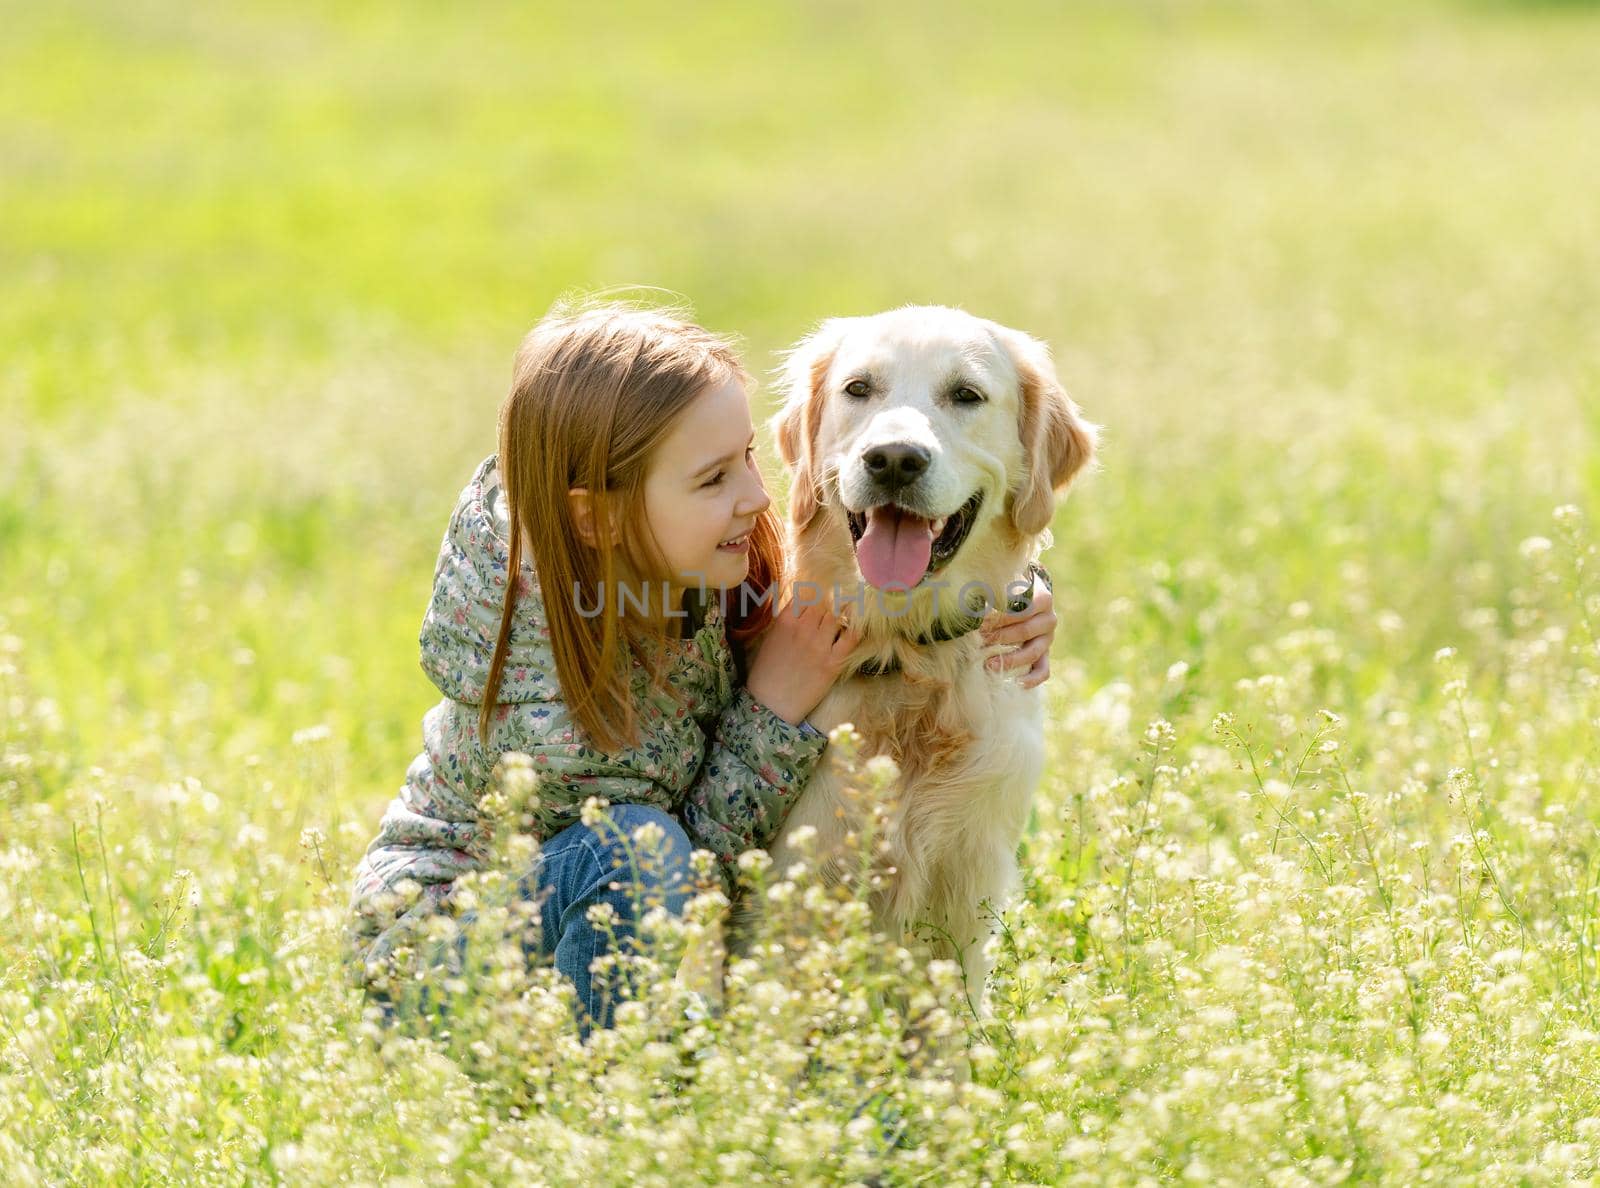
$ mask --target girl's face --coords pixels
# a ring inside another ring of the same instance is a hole
[[[771,504],[754,457],[754,435],[748,396],[736,378],[702,392],[691,401],[656,450],[645,480],[646,517],[669,567],[672,606],[679,606],[683,590],[701,587],[735,589],[748,573],[749,535],[757,516]]]

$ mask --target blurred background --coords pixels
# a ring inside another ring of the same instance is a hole
[[[1133,715],[1209,718],[1289,631],[1317,631],[1308,697],[1347,708],[1430,695],[1432,650],[1511,631],[1519,543],[1600,489],[1600,88],[1600,14],[1586,5],[1472,3],[1143,3],[653,5],[161,3],[6,5],[0,49],[0,581],[13,794],[44,799],[92,771],[133,788],[194,779],[287,848],[308,820],[328,828],[338,864],[352,864],[409,764],[433,690],[417,669],[416,638],[446,517],[475,463],[494,448],[494,419],[520,335],[567,289],[643,283],[686,298],[706,325],[739,335],[757,373],[820,318],[922,302],[954,304],[1045,338],[1071,393],[1106,430],[1102,467],[1062,505],[1050,556],[1061,620],[1051,692],[1059,708],[1115,687]],[[786,480],[763,428],[762,455],[779,492]]]
[[[422,1049],[393,1066],[356,1046],[361,1005],[336,974],[352,869],[416,753],[435,691],[418,668],[417,637],[447,516],[494,435],[518,340],[563,292],[653,285],[740,341],[756,374],[824,317],[950,303],[1040,336],[1086,415],[1105,426],[1101,464],[1059,508],[1048,554],[1060,622],[1047,697],[1052,755],[1021,849],[1022,893],[1008,911],[983,1068],[959,1097],[868,1063],[925,1127],[897,1182],[1060,1182],[1175,1181],[1556,1183],[1600,1168],[1595,926],[1600,596],[1592,521],[1600,477],[1600,6],[1484,0],[995,3],[215,4],[0,0],[0,1120],[0,1152],[15,1183],[367,1181],[450,1167],[456,1179],[609,1175],[620,1182],[840,1182],[848,1109],[775,1075],[838,1013],[841,961],[777,966],[688,1097],[651,1097],[645,1076],[586,1067],[537,996],[512,1045],[473,1045],[548,1089],[518,1124],[503,1093]],[[889,1018],[842,1030],[839,1050],[858,1053],[898,1052]],[[764,426],[759,447],[777,496],[788,484]]]

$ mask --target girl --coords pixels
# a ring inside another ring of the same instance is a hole
[[[727,341],[667,313],[610,303],[585,307],[559,304],[524,339],[500,416],[498,453],[482,461],[460,496],[438,555],[433,596],[421,630],[422,667],[444,696],[423,720],[424,745],[354,874],[350,952],[360,984],[392,1020],[388,958],[421,940],[420,927],[432,913],[450,910],[455,877],[481,867],[487,855],[477,805],[503,752],[526,752],[538,779],[535,821],[541,851],[517,888],[540,912],[540,948],[575,985],[579,1035],[611,1025],[615,1003],[590,966],[610,942],[586,910],[609,903],[617,941],[633,940],[642,899],[680,915],[692,892],[691,850],[710,850],[730,892],[739,853],[768,845],[823,754],[828,739],[804,720],[832,685],[861,634],[825,607],[761,597],[785,586],[784,534],[755,461],[747,374]],[[1012,665],[1032,664],[1027,682],[1044,680],[1055,617],[1042,586],[1028,611],[995,616],[990,639],[1029,644],[1004,658]],[[626,839],[650,825],[664,862],[638,863]],[[416,901],[395,918],[396,885],[407,878],[421,887]],[[582,820],[581,807],[589,796],[605,797],[604,819]]]

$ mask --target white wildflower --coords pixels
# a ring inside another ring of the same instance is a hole
[[[770,868],[772,861],[770,856],[765,850],[757,849],[749,849],[738,855],[737,864],[740,870],[746,872],[763,872]]]

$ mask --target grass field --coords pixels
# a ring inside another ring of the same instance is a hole
[[[732,5],[92,4],[0,5],[0,804],[0,1166],[8,1183],[828,1182],[881,1174],[888,1183],[1557,1183],[1600,1178],[1600,596],[1592,522],[1600,480],[1600,12],[1577,4]],[[1105,431],[1102,467],[1061,508],[1048,557],[1061,621],[1048,693],[1053,759],[1023,851],[1027,896],[1005,911],[991,1027],[968,1026],[943,969],[905,974],[974,1047],[970,1085],[916,1072],[869,988],[898,975],[849,910],[794,896],[789,947],[741,966],[718,1028],[675,1026],[665,992],[588,1051],[576,1044],[556,982],[542,976],[464,1037],[376,1044],[336,966],[350,873],[415,752],[434,691],[417,668],[416,636],[452,499],[487,452],[518,337],[563,290],[624,283],[669,288],[713,328],[739,333],[757,371],[821,317],[926,301],[960,305],[1049,340],[1068,388]],[[884,1156],[851,1114],[853,1077],[894,1097],[914,1144]],[[809,1053],[828,1071],[790,1089]]]

